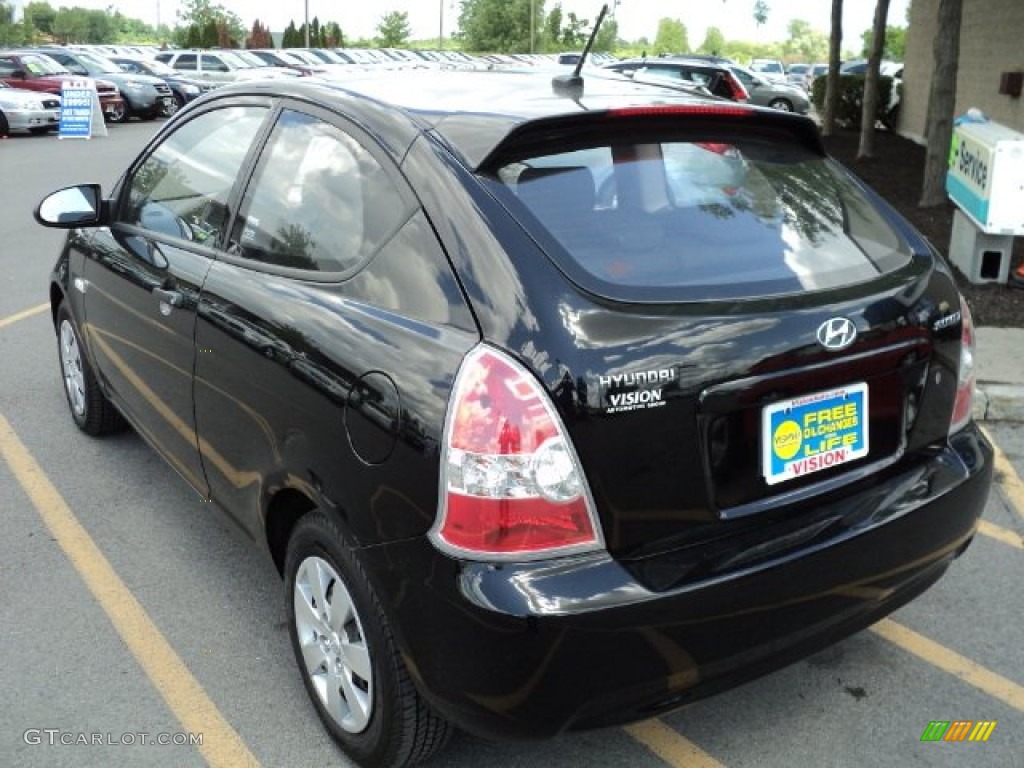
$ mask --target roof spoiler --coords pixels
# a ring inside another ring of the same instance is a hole
[[[584,80],[581,74],[582,67],[588,56],[605,17],[609,9],[607,3],[603,5],[590,36],[576,65],[571,75],[557,75],[552,80],[552,87],[555,94],[572,98],[578,98],[583,95],[584,87]]]

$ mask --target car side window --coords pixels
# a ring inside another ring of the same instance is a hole
[[[332,273],[349,271],[371,257],[406,222],[411,208],[379,162],[347,132],[314,116],[285,110],[275,128],[244,197],[231,236],[229,252],[250,260],[277,266]]]
[[[12,59],[4,57],[0,57],[0,77],[12,77],[14,73],[20,69],[16,63]]]
[[[203,69],[209,71],[227,72],[229,69],[227,65],[218,57],[210,55],[203,55],[201,59]]]
[[[684,74],[677,68],[653,65],[646,67],[645,71],[650,74],[679,80],[680,79],[684,79]]]
[[[175,60],[174,65],[175,69],[192,71],[196,70],[196,54],[182,54]]]
[[[192,240],[212,246],[216,245],[229,220],[228,198],[249,148],[267,113],[267,108],[255,106],[239,106],[214,110],[205,113],[184,124],[164,139],[133,173],[128,182],[119,220],[165,235]]]

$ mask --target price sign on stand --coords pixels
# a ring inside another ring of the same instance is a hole
[[[67,80],[62,83],[61,96],[62,100],[59,127],[59,138],[90,138],[94,135],[106,136],[107,132],[95,83],[92,79]]]

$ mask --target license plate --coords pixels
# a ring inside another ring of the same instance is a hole
[[[762,412],[762,474],[767,484],[773,485],[844,464],[866,456],[869,450],[868,421],[868,386],[864,382],[778,402],[765,407]]]

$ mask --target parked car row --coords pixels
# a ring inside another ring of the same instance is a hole
[[[640,82],[653,82],[657,79],[667,79],[702,86],[712,94],[724,98],[806,115],[811,106],[806,91],[786,83],[764,77],[758,73],[725,59],[718,61],[703,58],[681,57],[659,57],[650,59],[634,59],[610,64],[605,68],[625,74]]]

